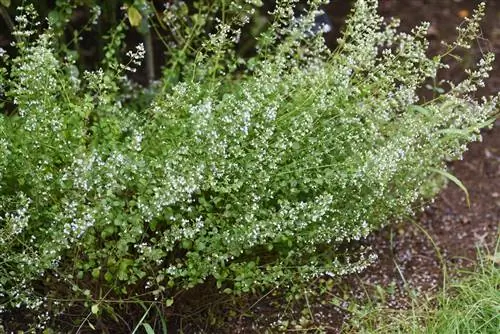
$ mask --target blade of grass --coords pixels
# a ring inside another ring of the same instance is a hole
[[[441,175],[445,177],[454,183],[465,193],[466,197],[467,206],[470,208],[470,197],[467,189],[461,181],[456,177],[450,173],[445,171],[433,168],[430,169],[430,170]]]
[[[145,309],[145,312],[139,322],[134,329],[132,333],[133,334],[135,334],[143,323],[148,314],[151,309],[153,305],[152,303],[147,309],[146,309],[145,305],[141,302],[140,301],[141,306]],[[145,328],[147,332],[147,328],[145,326]],[[152,326],[147,325],[150,327]],[[154,334],[154,331],[153,332]]]
[[[167,324],[165,319],[161,310],[157,304],[155,304],[155,306],[157,310],[160,320],[163,334],[167,334],[168,330],[167,329]]]

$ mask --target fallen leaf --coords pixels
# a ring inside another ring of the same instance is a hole
[[[469,12],[467,9],[463,9],[459,11],[458,14],[459,17],[464,18],[468,17],[470,13]]]

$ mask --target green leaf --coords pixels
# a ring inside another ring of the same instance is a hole
[[[159,221],[153,220],[149,223],[149,226],[152,231],[156,231],[157,226],[158,222]]]
[[[168,298],[170,299],[167,299],[165,303],[167,307],[168,307],[172,306],[174,302],[173,298]]]
[[[91,311],[94,314],[98,314],[99,310],[99,306],[98,304],[94,304],[93,306],[92,304]]]
[[[193,244],[192,241],[188,240],[184,240],[181,242],[181,246],[183,249],[187,249],[187,250],[191,249]]]
[[[206,247],[205,243],[201,241],[197,240],[195,243],[195,250],[199,251],[203,251]]]
[[[179,7],[179,9],[177,13],[180,17],[187,16],[189,13],[189,8],[186,3],[182,2],[180,2]]]
[[[109,282],[113,280],[113,276],[109,271],[105,273],[104,277],[107,282]]]
[[[407,108],[411,111],[419,112],[424,114],[427,115],[429,114],[429,110],[419,105],[411,105]]]
[[[140,328],[141,324],[146,328],[146,332],[149,333],[145,325],[147,324],[143,323],[144,319],[145,320],[149,312],[153,305],[154,304],[150,304],[150,305],[147,309],[146,306],[141,302],[139,302],[141,306],[145,309],[145,312],[139,322],[135,328],[132,332],[132,334],[135,334],[138,330]],[[150,325],[149,327],[151,327]]]
[[[430,169],[430,170],[443,176],[447,178],[457,185],[461,190],[465,193],[466,197],[467,206],[470,208],[470,199],[469,194],[467,189],[461,181],[456,177],[448,172],[433,168]]]
[[[130,24],[134,27],[138,27],[140,24],[142,20],[142,16],[139,10],[133,6],[129,6],[131,7],[128,7],[127,12]]]
[[[143,326],[147,334],[155,334],[155,333],[152,327],[147,323],[143,323]]]
[[[119,264],[119,267],[117,273],[117,278],[120,280],[124,281],[128,279],[129,277],[129,273],[128,269],[133,263],[134,262],[130,259],[122,259]]]
[[[111,236],[115,233],[116,229],[115,226],[109,225],[104,228],[104,229],[101,233],[101,238],[105,239]]]
[[[5,7],[9,7],[11,3],[11,1],[9,0],[0,0],[0,4],[4,6]]]
[[[94,268],[91,273],[91,276],[96,279],[98,279],[100,275],[100,267],[96,268]]]

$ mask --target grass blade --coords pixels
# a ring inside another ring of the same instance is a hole
[[[139,322],[136,326],[132,333],[133,334],[135,334],[138,330],[139,328],[143,323],[145,319],[153,305],[152,303],[146,310]],[[148,331],[146,327],[147,326],[144,326],[146,330],[147,331]],[[152,327],[148,325],[150,328]],[[144,325],[146,325],[145,323]],[[147,333],[149,334],[149,332]],[[154,331],[153,332],[154,334]]]
[[[450,173],[445,171],[433,168],[430,169],[430,170],[441,175],[445,177],[454,183],[465,193],[466,197],[467,206],[470,208],[470,197],[467,189],[463,183],[456,177]]]

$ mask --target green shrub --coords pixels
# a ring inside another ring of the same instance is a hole
[[[493,56],[488,53],[468,78],[432,100],[420,104],[416,91],[443,66],[441,59],[475,36],[485,6],[481,6],[471,21],[460,29],[459,42],[450,46],[445,55],[427,58],[426,23],[409,34],[397,32],[397,21],[386,23],[376,12],[376,0],[359,0],[335,51],[328,50],[313,26],[319,0],[310,1],[310,9],[297,17],[293,11],[294,0],[279,1],[271,26],[258,39],[258,55],[248,60],[236,59],[233,50],[239,38],[238,21],[233,27],[223,20],[194,53],[196,59],[182,69],[182,82],[170,85],[168,79],[145,90],[131,89],[125,73],[145,54],[141,46],[129,54],[131,63],[120,65],[116,60],[100,70],[78,74],[73,60],[59,57],[51,30],[30,40],[26,18],[21,16],[17,40],[18,55],[1,75],[2,90],[16,108],[0,117],[0,251],[2,255],[0,270],[1,310],[23,307],[42,314],[50,307],[53,313],[64,310],[61,294],[97,300],[107,295],[124,298],[143,293],[170,299],[176,291],[191,288],[212,278],[223,291],[241,293],[282,282],[291,282],[326,273],[340,275],[361,270],[373,260],[369,250],[347,251],[346,244],[361,239],[395,218],[412,213],[419,201],[433,188],[437,171],[443,171],[447,160],[460,158],[467,142],[481,138],[478,131],[489,123],[498,104],[498,97],[476,101],[473,94],[491,68]]]

